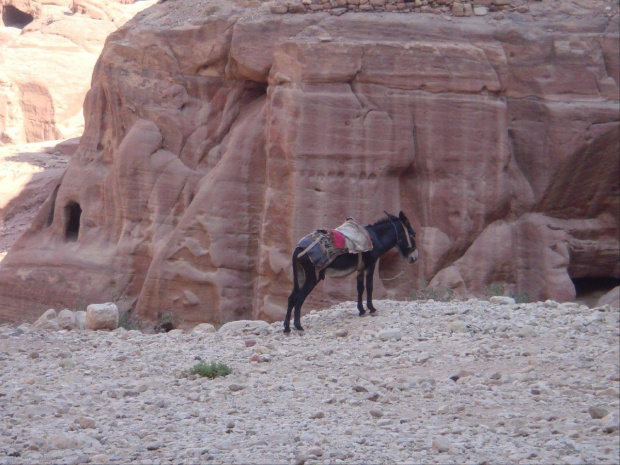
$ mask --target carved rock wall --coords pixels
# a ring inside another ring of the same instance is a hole
[[[531,299],[571,300],[576,296],[571,277],[618,277],[618,224],[618,18],[588,12],[579,17],[552,16],[523,19],[454,18],[450,21],[431,15],[273,15],[267,7],[243,9],[232,4],[188,0],[154,6],[111,35],[97,65],[85,106],[86,129],[69,169],[27,233],[15,245],[0,266],[0,299],[6,319],[32,319],[51,305],[78,306],[81,301],[115,301],[151,320],[170,311],[188,324],[203,321],[219,323],[242,318],[281,319],[291,284],[290,254],[299,237],[319,227],[338,226],[348,215],[368,224],[387,211],[405,210],[417,229],[421,258],[415,266],[404,265],[396,253],[384,257],[379,266],[375,297],[406,298],[426,285],[454,287],[460,296],[480,294],[488,283],[504,282],[513,293],[526,294]],[[305,306],[308,310],[355,296],[353,279],[324,281]]]

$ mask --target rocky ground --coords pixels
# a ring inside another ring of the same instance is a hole
[[[515,304],[504,297],[451,303],[378,301],[379,316],[358,318],[353,302],[303,316],[304,334],[283,335],[279,323],[233,323],[214,333],[185,333],[179,330],[150,335],[134,330],[36,332],[26,326],[0,325],[0,464],[51,463],[372,463],[475,463],[616,464],[620,448],[618,425],[619,393],[619,311],[608,306],[591,309],[578,304],[539,303]],[[229,376],[212,380],[184,374],[200,360],[224,362],[234,370]]]

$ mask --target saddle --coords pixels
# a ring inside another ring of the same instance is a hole
[[[320,271],[326,268],[336,258],[340,255],[347,253],[357,253],[361,265],[361,253],[372,250],[372,242],[368,233],[364,227],[355,222],[352,218],[348,218],[344,224],[335,229],[319,229],[305,236],[298,242],[297,246],[304,249],[298,256],[298,258],[306,254],[314,266]]]

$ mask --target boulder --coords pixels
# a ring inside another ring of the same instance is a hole
[[[76,311],[75,314],[76,324],[76,328],[80,330],[82,330],[86,329],[86,311]]]
[[[216,329],[212,324],[208,323],[201,323],[193,328],[191,331],[192,334],[202,334],[215,333]]]
[[[617,309],[620,308],[620,286],[616,286],[616,287],[604,295],[600,297],[597,303],[597,307],[598,306],[610,305],[612,307]]]
[[[72,330],[77,328],[77,319],[75,314],[73,311],[66,309],[62,309],[58,314],[55,320],[61,329],[65,329]]]
[[[57,314],[54,309],[47,309],[32,325],[32,329],[43,330],[57,330],[60,328],[56,320]]]
[[[116,305],[111,302],[107,302],[109,303],[95,304],[88,305],[85,318],[85,328],[92,330],[113,330],[117,328],[119,323],[119,311]]]

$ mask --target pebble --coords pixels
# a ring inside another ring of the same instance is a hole
[[[438,451],[436,452],[443,453],[450,452],[452,448],[452,444],[448,439],[443,436],[438,436],[433,439],[432,447]]]
[[[397,341],[401,339],[402,337],[402,333],[400,329],[396,328],[389,328],[391,329],[386,329],[379,331],[378,336],[378,338],[382,341],[391,341],[389,340]]]
[[[588,408],[588,412],[590,415],[592,419],[601,419],[605,417],[609,414],[609,411],[602,407],[598,406],[592,406]]]
[[[0,465],[73,463],[138,464],[191,463],[495,463],[498,456],[512,463],[577,463],[616,464],[620,448],[618,434],[619,335],[617,310],[593,311],[584,306],[549,301],[514,305],[508,301],[397,302],[376,300],[377,317],[359,319],[355,301],[303,315],[304,334],[283,335],[280,323],[231,323],[221,333],[206,325],[201,331],[149,334],[133,331],[52,331],[23,324],[19,328],[0,324]],[[182,375],[199,360],[224,362],[233,369],[229,376],[212,379]]]

